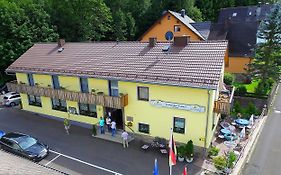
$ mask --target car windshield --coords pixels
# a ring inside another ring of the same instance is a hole
[[[20,138],[19,141],[19,146],[24,150],[25,150],[30,147],[37,143],[37,140],[31,137],[27,136],[24,136]]]

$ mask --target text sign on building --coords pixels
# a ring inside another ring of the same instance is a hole
[[[191,111],[194,112],[198,112],[203,113],[205,112],[205,108],[206,107],[197,105],[191,104],[184,104],[178,103],[168,102],[157,100],[150,100],[150,104],[157,107],[176,108],[175,109]]]

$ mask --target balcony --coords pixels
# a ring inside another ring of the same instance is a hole
[[[8,90],[20,93],[23,93],[31,95],[42,96],[53,98],[79,102],[84,103],[89,103],[99,105],[106,107],[121,109],[126,106],[128,105],[128,95],[126,94],[119,97],[115,97],[106,95],[99,95],[87,93],[77,92],[61,89],[54,89],[46,87],[32,86],[31,86],[24,84],[19,84],[16,82],[9,82],[11,83],[7,83]]]
[[[230,114],[232,99],[233,99],[234,91],[235,88],[233,86],[231,94],[228,94],[224,92],[220,92],[218,100],[214,102],[214,112],[228,115]]]

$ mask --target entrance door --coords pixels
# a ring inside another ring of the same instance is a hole
[[[123,131],[124,127],[123,116],[122,111],[121,109],[109,108],[105,107],[107,108],[105,108],[106,116],[111,116],[111,119],[115,121],[116,123],[117,130],[118,129],[122,129]]]

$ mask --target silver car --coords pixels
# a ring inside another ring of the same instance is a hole
[[[21,99],[20,94],[19,94],[15,92],[10,92],[5,94],[4,93],[3,101],[3,105],[10,106],[15,106],[19,104]]]

